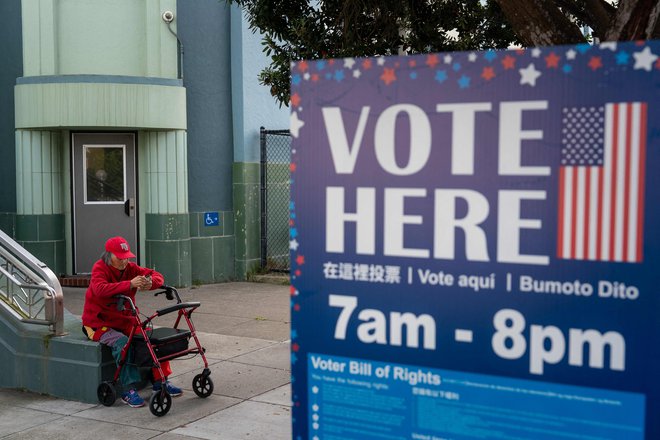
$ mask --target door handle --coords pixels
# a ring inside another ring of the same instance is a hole
[[[124,210],[126,215],[130,217],[134,217],[135,215],[135,199],[133,198],[129,198],[124,204]]]

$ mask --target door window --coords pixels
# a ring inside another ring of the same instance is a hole
[[[127,199],[126,194],[125,164],[126,160],[125,153],[125,145],[83,145],[84,162],[83,166],[84,184],[84,204],[123,203]]]

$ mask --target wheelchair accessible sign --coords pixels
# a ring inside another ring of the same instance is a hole
[[[217,212],[205,212],[204,215],[204,225],[207,226],[218,226],[219,224],[219,213]]]
[[[354,439],[554,439],[559,438],[660,439],[660,318],[660,294],[657,271],[660,266],[660,206],[660,142],[660,41],[534,48],[521,50],[443,53],[401,57],[300,61],[292,64],[291,121],[292,146],[290,224],[292,332],[293,438],[319,440]]]

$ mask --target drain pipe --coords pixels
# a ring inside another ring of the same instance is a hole
[[[183,56],[184,52],[183,45],[177,34],[172,30],[171,24],[174,20],[174,12],[167,10],[162,13],[162,20],[166,23],[171,34],[176,38],[177,42],[178,55],[177,59],[178,65],[178,78],[183,80]]]

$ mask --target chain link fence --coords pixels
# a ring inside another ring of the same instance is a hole
[[[291,147],[291,136],[289,130],[267,130],[261,126],[260,136],[261,144],[261,268],[268,271],[290,271],[289,236],[290,175]]]

